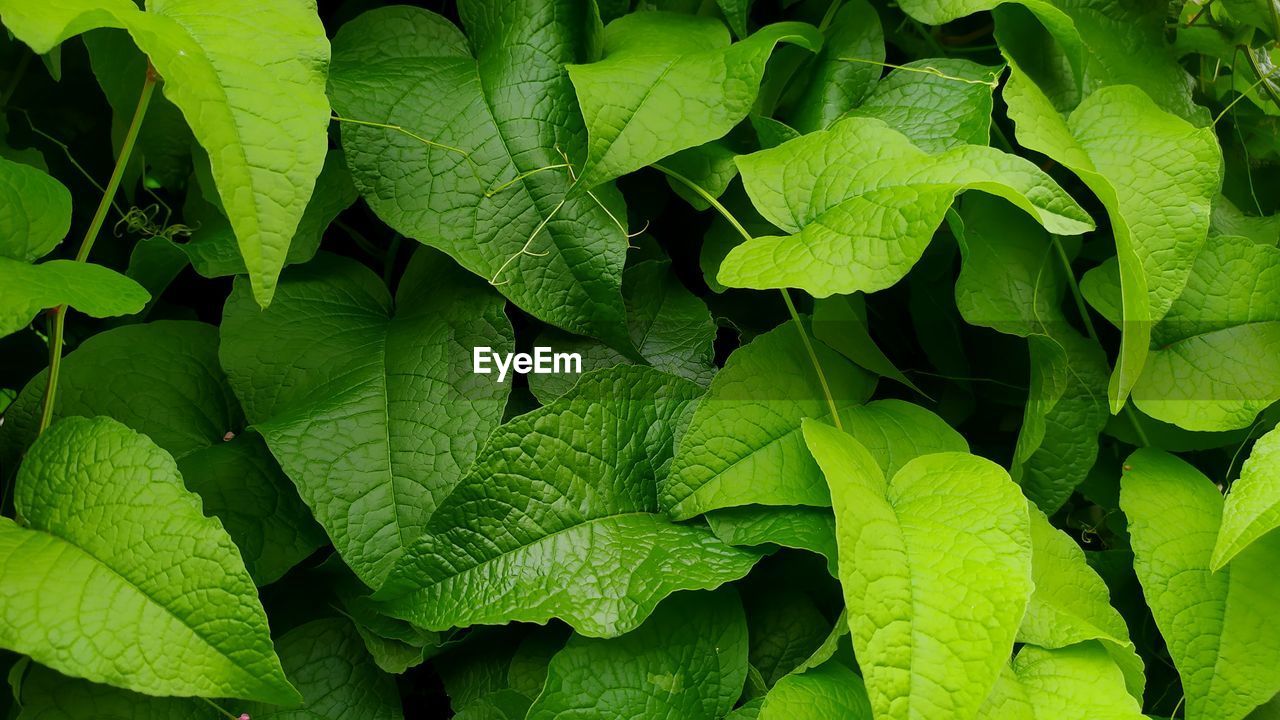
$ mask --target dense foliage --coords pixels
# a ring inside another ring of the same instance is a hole
[[[461,0],[420,7],[345,0],[0,0],[0,622],[0,665],[11,686],[0,713],[19,720],[263,718],[633,720],[1263,720],[1280,712],[1280,127],[1280,3],[1254,0]],[[584,373],[474,373],[477,347],[503,355],[540,347],[581,355]]]

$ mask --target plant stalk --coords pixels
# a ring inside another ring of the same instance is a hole
[[[138,137],[159,77],[154,68],[148,63],[146,75],[135,112],[120,149],[114,169],[90,224],[82,240],[75,258],[76,262],[85,262],[99,234],[118,191]],[[43,433],[51,423],[56,397],[57,385],[61,361],[65,321],[68,307],[64,305],[50,309],[48,313],[50,330],[49,334],[50,364],[43,401],[38,433]]]
[[[834,426],[843,432],[843,428],[838,409],[826,378],[811,341],[787,289],[781,287],[779,290],[790,315],[796,326],[822,389]],[[672,170],[654,163],[652,167],[687,186],[718,212],[746,241],[755,239],[728,210],[713,196],[703,188],[691,180]]]

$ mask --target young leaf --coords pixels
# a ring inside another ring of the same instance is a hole
[[[71,220],[71,194],[60,182],[37,168],[0,157],[0,256],[28,264],[48,254],[67,235]]]
[[[687,519],[713,509],[751,504],[824,506],[831,503],[822,477],[805,450],[798,423],[804,417],[830,418],[822,388],[794,323],[789,323],[760,336],[731,355],[694,412],[687,431],[680,438],[670,476],[660,482],[659,496],[662,506],[677,520]],[[842,411],[865,403],[874,388],[873,378],[819,342],[813,346],[836,404]]]
[[[877,719],[912,718],[941,713],[949,717],[973,717],[991,690],[1007,660],[1032,589],[1032,552],[1026,501],[1001,467],[975,456],[953,452],[925,455],[908,462],[888,480],[873,456],[855,438],[812,419],[803,423],[805,440],[831,486],[840,552],[840,572],[856,654]]]
[[[469,466],[483,437],[499,423],[510,385],[471,371],[473,347],[491,347],[497,352],[511,352],[514,338],[501,299],[434,250],[420,249],[407,268],[394,303],[379,277],[355,261],[326,254],[285,274],[273,307],[261,312],[254,304],[247,283],[239,280],[224,310],[220,359],[251,424],[262,436],[345,560],[367,585],[378,588],[407,545],[422,533],[433,512]]]
[[[31,3],[24,0],[0,0],[0,16],[9,31],[43,55],[70,37],[98,27],[125,28],[162,77],[165,96],[181,110],[197,140],[209,154],[214,177],[249,271],[254,298],[265,307],[270,301],[292,237],[324,161],[330,110],[324,90],[330,47],[312,1],[296,0],[262,3],[251,0],[225,0],[212,9],[200,0],[152,0],[144,13],[130,0],[70,0],[54,3]],[[262,41],[262,28],[272,28],[271,41]]]
[[[1083,551],[1068,535],[1053,527],[1041,511],[1031,508],[1032,576],[1035,587],[1017,635],[1017,642],[1049,649],[1064,648],[1095,639],[1122,671],[1130,695],[1141,702],[1145,683],[1144,665],[1129,637],[1128,629],[1120,613],[1111,606],[1108,588],[1087,562]]]
[[[217,520],[204,517],[198,497],[187,490],[172,458],[144,436],[106,418],[68,418],[51,427],[30,450],[16,480],[15,507],[26,526],[0,519],[0,644],[67,674],[158,695],[234,696],[293,706],[301,699],[286,679],[271,645],[267,620],[236,548]],[[82,590],[66,594],[67,582]]]
[[[986,147],[966,145],[933,156],[922,151],[901,134],[877,119],[850,117],[825,130],[806,135],[772,149],[737,158],[747,192],[762,215],[790,235],[758,238],[733,248],[722,264],[718,280],[727,286],[755,288],[798,287],[818,297],[887,288],[905,276],[922,254],[956,195],[971,187],[1007,198],[1056,234],[1079,234],[1093,227],[1086,213],[1046,175],[1027,160]]]
[[[1111,412],[1119,411],[1146,363],[1152,324],[1162,318],[1184,286],[1207,234],[1211,204],[1221,185],[1221,154],[1213,130],[1198,127],[1162,110],[1139,89],[1129,86],[1106,87],[1088,96],[1065,121],[1042,91],[1015,65],[1004,93],[1022,145],[1050,156],[1075,172],[1100,199],[1110,215],[1116,242],[1123,296],[1123,340],[1109,390]]]
[[[1280,370],[1274,360],[1280,349],[1280,249],[1243,238],[1222,236],[1215,239],[1199,253],[1183,291],[1151,333],[1155,346],[1144,372],[1134,387],[1133,402],[1148,415],[1190,430],[1217,431],[1249,427],[1259,413],[1280,398]]]
[[[732,589],[710,593],[680,593],[663,602],[642,626],[620,638],[598,639],[574,636],[551,661],[545,686],[528,712],[528,720],[565,720],[576,717],[642,717],[653,720],[717,720],[730,711],[741,692],[747,673],[747,626],[740,600]]]
[[[829,661],[822,665],[802,673],[789,675],[781,679],[765,697],[757,720],[829,720],[836,717],[845,720],[873,720],[872,708],[862,678],[839,662]]]
[[[745,575],[759,555],[725,545],[700,526],[674,524],[658,512],[656,487],[671,462],[673,427],[687,405],[701,392],[696,384],[643,367],[621,366],[586,374],[570,393],[493,431],[470,473],[443,503],[378,595],[388,612],[429,629],[520,621],[539,623],[558,616],[584,636],[614,636],[638,627],[663,597],[677,590],[710,588]]]
[[[251,575],[260,586],[272,582],[325,543],[324,535],[260,438],[252,433],[242,433],[244,418],[218,361],[218,329],[198,322],[162,321],[113,329],[91,337],[63,360],[53,418],[107,416],[143,433],[176,459],[187,488],[200,495],[206,512],[218,517],[238,547]],[[47,370],[29,381],[8,412],[0,432],[0,464],[15,465],[22,451],[35,439],[47,380]],[[138,357],[147,357],[149,362],[139,365]]]
[[[150,299],[149,293],[136,282],[115,271],[100,265],[64,260],[53,260],[33,265],[0,256],[0,337],[11,334],[30,324],[35,315],[42,309],[68,305],[87,315],[100,318],[130,315],[141,311]]]
[[[408,7],[379,8],[345,24],[336,37],[331,86],[336,112],[352,121],[342,125],[342,140],[357,187],[380,218],[405,235],[445,251],[467,269],[484,277],[524,310],[570,332],[596,337],[622,351],[628,351],[620,286],[626,251],[625,209],[620,196],[610,187],[569,196],[586,152],[586,137],[563,64],[588,59],[594,44],[590,6],[571,0],[523,0],[503,3],[467,0],[459,6],[472,42],[441,15]]]
[[[756,98],[766,62],[778,42],[789,42],[814,51],[821,46],[822,38],[812,26],[795,22],[770,25],[731,46],[728,30],[716,19],[663,12],[639,12],[612,21],[605,30],[604,57],[596,63],[568,66],[589,134],[589,153],[580,184],[588,189],[644,167],[674,153],[722,137],[748,114]]]
[[[1280,526],[1280,430],[1274,429],[1258,439],[1241,469],[1240,476],[1233,484],[1225,502],[1222,524],[1214,548],[1211,569],[1217,573],[1243,550]]]
[[[1280,535],[1273,534],[1255,542],[1216,573],[1211,568],[1215,541],[1220,532],[1224,501],[1212,482],[1189,464],[1161,451],[1142,449],[1127,458],[1121,490],[1121,507],[1128,518],[1137,574],[1147,601],[1183,682],[1187,720],[1239,720],[1280,691],[1280,677],[1274,670],[1280,663],[1280,635],[1265,629],[1280,625],[1280,576],[1274,570],[1280,559]]]

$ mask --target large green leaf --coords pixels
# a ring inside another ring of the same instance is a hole
[[[342,140],[356,185],[377,215],[404,235],[444,250],[467,269],[487,279],[522,309],[570,332],[597,337],[625,352],[628,343],[620,287],[627,243],[622,200],[611,187],[569,197],[575,174],[586,154],[586,135],[563,64],[591,58],[598,30],[589,4],[568,0],[524,0],[502,3],[467,0],[459,5],[471,41],[446,19],[424,10],[398,6],[371,11],[344,25],[336,37],[331,86],[336,111],[354,122],[342,125]],[[362,125],[355,122],[392,125],[399,129]]]
[[[747,624],[737,594],[730,589],[712,593],[679,593],[660,605],[643,625],[620,638],[602,639],[574,636],[551,661],[545,685],[527,714],[528,720],[566,720],[585,717],[642,717],[648,720],[717,720],[733,708],[747,675]]]
[[[181,110],[195,136],[209,155],[213,173],[249,271],[254,296],[264,307],[270,301],[292,237],[320,171],[326,153],[329,106],[325,94],[325,76],[330,46],[311,0],[280,0],[266,4],[249,0],[225,0],[212,7],[201,0],[150,0],[144,12],[131,0],[63,0],[53,3],[32,3],[21,0],[0,0],[0,19],[11,32],[38,53],[46,53],[70,37],[98,27],[125,28],[162,77],[164,95]],[[271,41],[262,41],[263,27],[272,29]]]
[[[873,716],[870,702],[862,679],[847,667],[835,661],[830,661],[814,669],[782,678],[765,697],[758,716],[758,720],[830,720],[837,718],[844,720],[871,720]]]
[[[1002,676],[981,717],[985,720],[1144,720],[1139,700],[1126,693],[1124,674],[1102,646],[1094,642],[1086,642],[1061,649],[1047,649],[1031,646],[1024,647],[1012,661],[1012,669]]]
[[[377,597],[389,612],[428,629],[519,621],[540,622],[559,616],[584,636],[614,636],[637,627],[663,597],[677,590],[710,588],[745,575],[759,555],[723,544],[702,526],[674,524],[658,512],[657,485],[670,465],[675,424],[701,389],[691,382],[645,367],[621,366],[586,374],[571,392],[551,404],[517,418],[493,431],[470,473],[436,511],[422,538],[411,548]]]
[[[1108,588],[1087,562],[1083,551],[1069,536],[1052,526],[1041,511],[1031,508],[1032,574],[1035,589],[1017,635],[1018,642],[1048,649],[1064,648],[1086,641],[1097,640],[1123,672],[1129,694],[1141,702],[1145,683],[1144,665],[1129,637],[1128,629],[1120,613],[1111,606]]]
[[[393,681],[374,666],[347,620],[323,619],[304,624],[285,633],[276,643],[282,667],[304,698],[301,708],[290,708],[260,703],[242,703],[232,700],[219,703],[238,712],[245,711],[256,720],[309,720],[355,715],[364,720],[399,720],[403,717],[398,693]],[[203,701],[187,698],[159,698],[70,678],[38,666],[30,669],[21,682],[22,720],[212,720],[218,713]]]
[[[1071,278],[1066,276],[1066,252],[1058,239],[1052,239],[1034,222],[1002,201],[984,196],[967,197],[960,214],[963,221],[951,223],[963,255],[963,266],[955,286],[956,307],[967,322],[1028,339],[1031,368],[1030,390],[1010,472],[1029,498],[1048,514],[1058,510],[1087,476],[1097,457],[1099,436],[1109,416],[1106,395],[1108,367],[1103,349],[1073,328],[1061,307]]]
[[[1123,297],[1123,342],[1109,388],[1111,410],[1118,413],[1146,363],[1153,324],[1164,316],[1186,283],[1207,234],[1212,203],[1221,183],[1221,153],[1212,129],[1200,128],[1162,109],[1140,89],[1132,86],[1109,86],[1092,93],[1065,119],[1040,87],[1013,62],[1013,73],[1003,92],[1021,144],[1051,157],[1076,173],[1101,200],[1109,215],[1115,237]]]
[[[237,550],[218,520],[204,517],[199,498],[185,488],[173,459],[144,436],[106,418],[68,418],[51,427],[30,450],[19,472],[14,499],[20,523],[0,519],[0,644],[67,674],[157,695],[233,696],[291,705],[301,698],[286,680],[271,645],[267,620]]]
[[[818,421],[805,420],[803,436],[831,486],[840,552],[840,573],[856,655],[878,720],[940,716],[974,718],[1005,665],[1032,589],[1032,549],[1026,501],[1001,467],[975,456],[953,452],[925,455],[909,461],[888,480],[873,455],[854,438]]]
[[[326,542],[323,534],[259,436],[243,432],[244,418],[218,361],[218,329],[195,321],[162,321],[148,324],[125,326],[94,335],[63,360],[53,418],[108,416],[144,434],[175,458],[187,487],[200,495],[206,512],[218,517],[238,547],[250,573],[260,585],[273,581]],[[8,411],[0,431],[0,465],[16,465],[21,454],[36,436],[47,379],[47,370],[29,381]],[[139,356],[149,358],[147,363],[138,363]]]
[[[631,172],[678,152],[721,137],[747,116],[756,98],[765,65],[776,43],[789,42],[816,51],[823,41],[813,26],[793,22],[773,24],[732,45],[728,30],[717,19],[664,12],[639,12],[619,18],[605,27],[603,59],[590,64],[568,66],[589,134],[589,150],[581,181],[588,189]]]
[[[1136,570],[1144,595],[1183,682],[1188,720],[1238,720],[1280,692],[1280,636],[1273,630],[1280,625],[1280,575],[1274,571],[1280,561],[1280,534],[1267,535],[1239,553],[1230,564],[1215,573],[1211,568],[1215,542],[1221,527],[1224,499],[1211,481],[1183,460],[1159,451],[1143,449],[1128,457],[1121,490],[1121,506],[1128,519]]]
[[[1254,444],[1249,458],[1242,466],[1240,476],[1233,484],[1225,502],[1222,525],[1213,550],[1212,568],[1215,572],[1220,570],[1243,550],[1280,526],[1280,430],[1274,429],[1264,435]]]
[[[1056,234],[1078,234],[1092,228],[1088,215],[1042,171],[1025,159],[983,146],[965,145],[934,155],[918,149],[908,138],[876,118],[850,117],[823,131],[814,132],[773,148],[737,158],[743,181],[757,211],[789,235],[756,238],[732,249],[721,265],[719,279],[725,286],[756,288],[799,287],[818,297],[887,288],[902,278],[919,259],[956,195],[967,189],[978,189],[1007,198]]]
[[[813,63],[803,92],[784,116],[790,126],[802,134],[827,127],[860,103],[875,86],[881,75],[880,63],[885,60],[884,34],[877,10],[866,0],[854,0],[841,6],[824,32],[825,40]]]
[[[670,476],[660,482],[660,502],[675,519],[686,519],[713,509],[751,504],[829,506],[829,496],[819,471],[807,454],[798,427],[802,417],[830,418],[822,388],[795,324],[789,323],[760,336],[732,354],[693,413],[687,430],[680,438]],[[874,379],[820,342],[813,345],[835,402],[841,411],[864,404],[874,388]]]
[[[1134,403],[1151,417],[1191,430],[1216,431],[1249,427],[1260,412],[1280,398],[1280,371],[1274,359],[1280,351],[1280,249],[1240,237],[1222,236],[1213,239],[1198,255],[1184,289],[1152,332],[1153,349],[1144,372],[1133,389]]]
[[[407,267],[394,302],[378,275],[352,260],[325,254],[284,274],[275,304],[264,312],[255,307],[247,283],[239,280],[224,310],[220,360],[253,428],[259,432],[352,569],[371,587],[378,587],[409,543],[422,533],[433,512],[469,466],[483,437],[499,422],[510,385],[471,371],[473,348],[485,346],[510,353],[514,339],[501,299],[438,252],[421,248]]]

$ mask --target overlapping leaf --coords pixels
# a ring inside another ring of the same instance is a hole
[[[831,486],[840,552],[840,573],[855,650],[877,719],[928,717],[941,714],[959,718],[974,717],[1005,666],[1032,589],[1032,549],[1026,501],[1001,467],[973,455],[950,452],[916,457],[888,479],[872,455],[852,437],[820,422],[805,420],[803,436]]]
[[[1220,532],[1223,514],[1223,498],[1210,480],[1186,462],[1160,451],[1143,449],[1127,458],[1120,503],[1127,517],[1135,555],[1135,569],[1144,594],[1183,682],[1188,720],[1239,720],[1280,691],[1280,678],[1274,671],[1280,663],[1280,636],[1272,630],[1280,624],[1280,606],[1274,600],[1280,593],[1280,577],[1274,569],[1280,560],[1280,534],[1267,535],[1236,555],[1229,565],[1215,572],[1211,569],[1216,538]]]
[[[644,167],[674,153],[721,137],[747,116],[756,98],[767,59],[778,42],[790,42],[817,51],[823,40],[814,27],[801,23],[778,23],[764,28],[733,45],[726,27],[715,19],[663,12],[645,12],[626,15],[605,27],[603,58],[587,65],[571,65],[569,69],[590,137],[586,165],[581,180],[584,186],[593,187]]]
[[[463,266],[491,282],[516,304],[539,318],[571,332],[597,337],[624,352],[629,350],[620,287],[627,243],[622,198],[608,186],[569,196],[586,154],[586,135],[563,64],[591,59],[599,31],[589,6],[570,0],[527,0],[498,4],[470,0],[459,7],[471,40],[440,15],[403,6],[377,9],[346,24],[336,38],[331,87],[336,112],[352,121],[342,124],[342,140],[357,187],[378,216],[402,234],[445,251]]]
[[[270,301],[292,237],[302,215],[325,156],[329,107],[324,90],[330,47],[312,1],[300,0],[260,3],[249,0],[228,0],[211,9],[199,0],[151,0],[145,12],[130,0],[69,0],[53,3],[30,3],[23,0],[0,1],[0,19],[11,32],[38,53],[46,53],[70,37],[98,27],[125,28],[164,80],[163,93],[183,114],[194,135],[209,155],[212,171],[251,277],[253,295],[264,307]],[[272,28],[271,42],[261,42],[262,28]]]
[[[1243,550],[1280,526],[1280,431],[1274,429],[1258,439],[1225,501],[1222,524],[1214,549],[1212,567],[1214,571],[1220,570]]]
[[[956,195],[966,189],[978,189],[1007,198],[1056,234],[1077,234],[1093,228],[1088,215],[1046,175],[1027,160],[983,146],[964,145],[933,156],[919,149],[905,136],[875,118],[850,117],[828,128],[738,159],[745,186],[757,210],[789,235],[756,238],[732,249],[721,265],[719,280],[727,286],[756,288],[799,287],[820,298],[836,293],[871,292],[894,285],[919,259]]]
[[[646,367],[620,366],[585,375],[570,393],[493,431],[469,475],[441,505],[377,597],[388,611],[429,629],[518,621],[541,622],[558,616],[585,636],[613,636],[637,627],[663,597],[677,590],[709,588],[745,575],[759,555],[725,545],[702,526],[674,524],[658,512],[657,487],[670,465],[675,424],[701,389],[691,382]]]
[[[68,418],[51,427],[30,450],[16,480],[15,507],[24,524],[0,518],[0,644],[68,674],[156,695],[234,696],[291,705],[300,699],[289,683],[271,646],[267,620],[237,550],[218,520],[204,517],[199,498],[185,488],[173,459],[143,435],[107,418]],[[68,594],[68,583],[79,590]]]
[[[259,312],[244,281],[238,281],[224,311],[219,358],[251,424],[262,436],[347,563],[370,587],[378,586],[470,464],[483,437],[499,422],[510,385],[470,371],[475,346],[510,353],[513,335],[500,298],[437,252],[422,248],[409,263],[394,302],[379,276],[352,260],[326,254],[285,274],[273,307]]]

